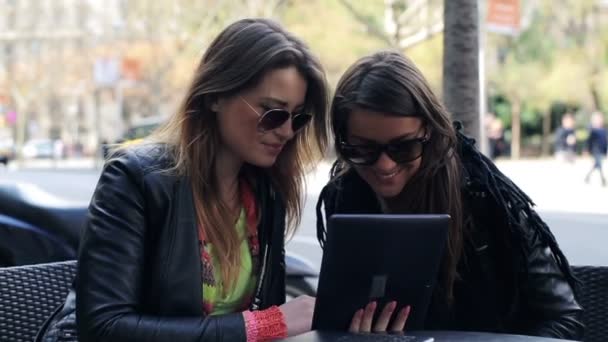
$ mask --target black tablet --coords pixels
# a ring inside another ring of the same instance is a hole
[[[399,304],[395,312],[408,305],[412,308],[406,326],[406,331],[423,329],[427,310],[433,290],[446,241],[450,217],[446,215],[343,215],[334,215],[329,219],[327,237],[322,261],[313,322],[313,330],[347,330],[354,313],[372,300],[378,301],[378,308],[382,308],[387,303],[394,300]]]

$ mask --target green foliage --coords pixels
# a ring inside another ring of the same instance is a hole
[[[489,105],[490,111],[494,113],[503,123],[505,128],[510,128],[512,119],[511,114],[511,105],[505,97],[499,95],[490,98]]]
[[[311,48],[320,58],[326,70],[330,83],[335,85],[346,68],[362,56],[386,47],[385,43],[368,34],[366,27],[355,20],[352,16],[338,0],[309,0],[305,1],[292,1],[281,17],[281,21],[293,32],[307,42]],[[382,15],[382,2],[376,1],[357,2],[357,9],[367,13],[377,21],[379,26]]]
[[[436,94],[440,95],[442,90],[442,69],[443,47],[443,35],[440,34],[419,45],[416,45],[404,52],[406,55],[413,60],[413,61],[421,71],[429,83]]]
[[[563,115],[567,110],[577,114],[577,125],[585,128],[588,118],[588,113],[596,108],[608,110],[608,11],[595,8],[595,1],[587,0],[563,0],[558,7],[555,0],[538,0],[529,19],[529,23],[517,37],[506,37],[490,35],[487,50],[495,53],[497,60],[488,62],[489,94],[493,100],[489,100],[489,106],[503,121],[506,127],[511,127],[511,103],[518,101],[521,105],[521,114],[522,135],[524,143],[532,143],[526,137],[543,133],[543,117],[549,115],[551,131],[559,126]]]
[[[579,107],[586,112],[593,110],[595,100],[590,89],[595,88],[600,108],[608,112],[608,11],[595,10],[595,0],[560,0],[558,6],[555,0],[522,1],[525,25],[519,35],[511,38],[488,33],[487,44],[486,77],[488,81],[489,109],[495,112],[508,128],[511,123],[511,103],[517,101],[521,103],[522,132],[541,132],[543,113],[550,113],[551,128],[555,128],[563,112],[555,110],[554,105],[561,103],[571,107]],[[345,69],[360,57],[391,46],[377,32],[384,32],[385,0],[292,0],[284,1],[210,0],[202,2],[194,0],[176,0],[176,7],[165,1],[154,2],[134,0],[129,5],[138,8],[139,17],[130,19],[130,23],[137,23],[139,18],[163,18],[156,30],[178,37],[184,32],[190,32],[193,38],[184,42],[187,47],[182,53],[178,65],[193,65],[210,38],[229,22],[239,17],[265,14],[273,4],[280,5],[270,14],[307,43],[323,62],[331,85],[335,85]],[[441,95],[443,36],[439,34],[404,51],[418,66],[436,92]],[[413,4],[413,0],[393,0],[392,5],[395,13],[401,13]],[[172,33],[170,17],[178,19],[178,31]],[[187,73],[176,67],[171,74],[178,75]],[[200,21],[208,21],[204,29],[200,31]],[[180,7],[184,10],[176,14],[170,11]],[[217,18],[212,21],[204,18],[213,14]],[[254,2],[259,8],[250,9]]]
[[[552,62],[557,47],[554,41],[550,39],[546,39],[547,23],[546,19],[542,14],[537,12],[533,17],[531,25],[509,44],[517,62],[521,64],[530,63],[534,63],[539,61],[546,65]]]
[[[521,117],[522,131],[524,135],[538,133],[542,133],[542,113],[538,110],[531,106],[526,104],[522,107]]]

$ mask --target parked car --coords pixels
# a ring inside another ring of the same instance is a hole
[[[15,153],[14,144],[12,139],[0,139],[0,164],[4,164],[6,166],[10,160],[14,159],[15,157]]]
[[[124,144],[130,144],[135,143],[140,141],[151,133],[156,129],[164,122],[166,118],[162,116],[152,116],[137,120],[130,126],[125,135],[122,142]]]
[[[62,154],[61,148],[58,148],[61,143],[60,141],[49,139],[32,139],[25,143],[22,149],[22,153],[23,157],[28,159],[41,158],[60,158]]]

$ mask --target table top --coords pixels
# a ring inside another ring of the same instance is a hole
[[[471,342],[499,342],[564,342],[564,340],[543,337],[516,335],[478,332],[446,331],[413,331],[405,333],[405,336],[391,335],[378,335],[380,341],[384,338],[379,336],[391,336],[391,341],[397,341],[401,340],[405,341],[409,340],[407,336],[424,337],[432,337],[434,342],[460,342],[464,341]],[[345,332],[325,332],[313,331],[301,335],[285,339],[285,341],[300,342],[318,342],[335,341],[337,340],[346,342],[355,341],[372,341],[375,339],[373,334],[352,334]],[[424,339],[419,339],[412,342],[424,341]]]

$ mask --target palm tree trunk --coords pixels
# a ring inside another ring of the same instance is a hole
[[[591,97],[593,101],[592,103],[593,105],[593,110],[596,111],[601,109],[601,105],[602,103],[600,95],[597,89],[597,85],[593,80],[590,84],[590,89]]]
[[[444,102],[453,119],[460,121],[464,124],[465,134],[479,140],[480,134],[479,111],[479,74],[478,9],[477,0],[444,0],[444,37],[443,76],[443,96]]]
[[[542,118],[543,120],[542,125],[543,123],[542,138],[542,150],[541,155],[546,156],[550,154],[550,148],[551,144],[550,144],[551,122],[551,113],[550,111],[546,111],[543,116]]]
[[[511,159],[520,159],[521,135],[521,104],[519,99],[515,98],[512,104],[512,128],[511,147]]]

